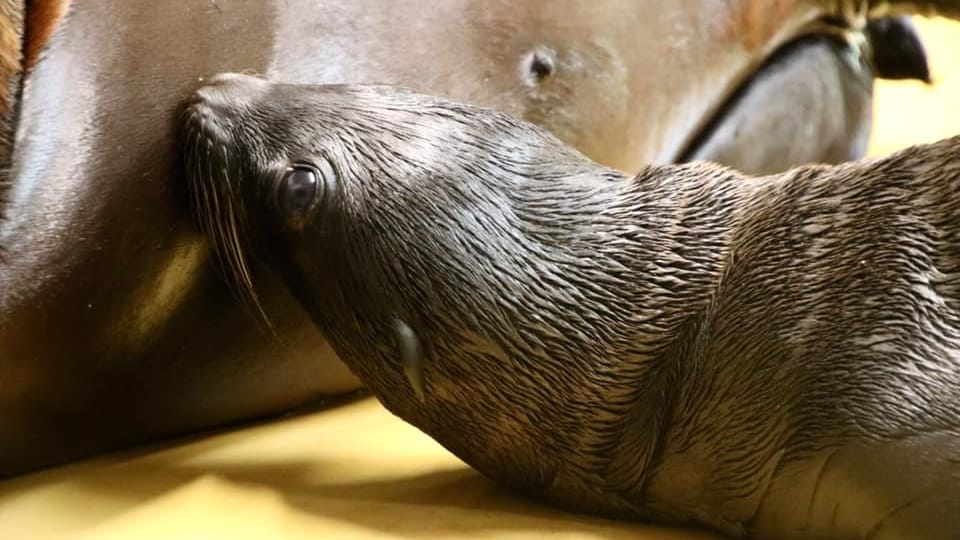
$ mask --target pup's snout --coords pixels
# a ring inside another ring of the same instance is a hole
[[[261,78],[235,73],[221,73],[202,81],[203,85],[192,94],[180,119],[184,138],[196,143],[201,136],[209,141],[223,142],[231,139],[230,134],[232,123],[232,118],[242,111],[268,89],[269,83]]]
[[[217,91],[228,94],[254,94],[264,89],[268,84],[266,80],[262,78],[238,73],[225,72],[214,75],[204,81],[205,85],[200,91],[205,92]]]
[[[220,73],[202,81],[203,85],[195,91],[192,105],[201,107],[211,110],[240,106],[258,96],[267,89],[268,82],[262,78],[236,73]]]

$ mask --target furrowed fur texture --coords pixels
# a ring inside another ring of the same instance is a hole
[[[241,245],[210,235],[228,264],[253,259],[281,274],[338,353],[391,411],[426,432],[478,470],[512,487],[568,508],[616,516],[705,525],[735,536],[762,538],[949,538],[960,525],[959,439],[960,403],[960,137],[909,149],[890,156],[833,167],[803,167],[778,176],[751,178],[709,163],[646,167],[633,177],[599,166],[535,127],[491,111],[387,87],[284,85],[237,75],[214,83],[183,117],[190,178],[201,219],[213,232],[224,226],[213,207],[243,207]],[[286,231],[269,201],[289,164],[322,162],[333,166],[307,227]],[[423,397],[412,387],[394,330],[399,319],[423,345]],[[209,124],[199,144],[225,148],[230,156],[194,151],[198,118]],[[209,176],[225,158],[240,168],[236,175]]]

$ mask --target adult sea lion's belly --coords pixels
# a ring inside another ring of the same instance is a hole
[[[278,335],[264,333],[221,284],[207,246],[193,226],[175,179],[174,125],[181,101],[206,76],[225,71],[251,71],[289,82],[376,82],[409,86],[421,91],[494,107],[538,122],[600,162],[631,171],[646,162],[678,159],[727,98],[776,49],[822,13],[814,3],[789,3],[757,19],[757,2],[668,1],[648,2],[497,2],[460,0],[425,8],[413,0],[223,2],[117,1],[73,2],[37,61],[26,74],[16,113],[15,138],[3,142],[13,151],[9,179],[0,193],[0,393],[0,474],[8,474],[116,447],[286,410],[359,386],[282,288],[267,273],[257,280]]]

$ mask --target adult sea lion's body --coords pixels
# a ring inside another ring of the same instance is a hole
[[[390,410],[426,432],[477,469],[502,482],[575,510],[706,525],[736,536],[775,539],[805,538],[952,539],[960,528],[960,166],[960,137],[910,149],[888,157],[838,166],[808,166],[775,176],[749,177],[712,164],[645,167],[633,178],[597,164],[541,130],[502,114],[388,87],[290,85],[226,74],[201,90],[184,115],[181,139],[195,209],[233,283],[253,307],[260,292],[248,277],[262,264],[278,273],[340,356]]]
[[[257,328],[223,287],[209,262],[207,244],[194,230],[173,181],[176,177],[173,129],[178,106],[203,77],[225,70],[252,71],[292,82],[377,82],[400,85],[493,107],[536,122],[600,162],[631,171],[647,162],[712,157],[737,167],[778,170],[795,162],[848,159],[862,153],[869,129],[871,74],[868,51],[859,45],[864,22],[835,2],[753,0],[561,1],[450,0],[425,13],[421,1],[281,0],[237,2],[131,0],[77,1],[37,0],[0,3],[0,350],[0,476],[109,449],[291,409],[359,386],[277,282],[259,281],[279,342]],[[804,126],[817,134],[798,146],[788,126]],[[730,139],[718,118],[735,119],[737,139]],[[775,120],[779,136],[756,120]],[[783,140],[791,141],[790,152],[779,151]]]

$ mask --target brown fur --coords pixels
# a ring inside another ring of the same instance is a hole
[[[9,105],[12,86],[10,82],[18,77],[22,70],[22,52],[24,12],[22,2],[15,0],[1,0],[0,5],[0,81],[5,81],[0,87],[0,110],[6,111]]]
[[[747,50],[756,50],[769,43],[775,32],[780,30],[786,18],[796,10],[797,0],[733,0],[730,20],[727,29],[727,39],[739,39]]]
[[[30,69],[37,61],[59,25],[66,15],[72,2],[71,0],[30,0],[27,15],[27,38],[24,50],[24,69]]]
[[[940,16],[952,18],[960,18],[960,0],[867,0],[865,4],[867,13],[873,17],[907,14],[911,15]],[[841,0],[819,0],[829,6],[841,6],[853,10],[860,10],[865,6],[861,1]],[[841,7],[834,8],[840,11]]]
[[[24,9],[21,1],[15,0],[0,0],[0,168],[5,168],[9,158],[9,149],[4,151],[11,129],[12,112],[14,96],[23,72],[22,51],[24,28]],[[3,182],[2,175],[0,177],[0,186]]]

